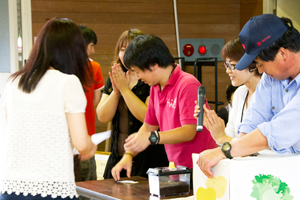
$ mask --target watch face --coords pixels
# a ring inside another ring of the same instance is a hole
[[[226,151],[230,150],[230,144],[229,143],[225,143],[222,148],[224,148],[222,149]]]
[[[159,137],[156,135],[159,134],[155,131],[152,131],[150,134],[149,140],[151,144],[152,145],[156,145],[159,141]]]
[[[150,141],[155,142],[156,141],[156,137],[155,136],[151,136],[150,139]]]

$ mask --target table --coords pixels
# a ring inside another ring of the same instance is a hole
[[[80,182],[76,182],[77,187],[76,188],[78,194],[92,199],[115,200],[119,199],[126,200],[150,200],[169,199],[183,197],[188,197],[193,195],[192,191],[187,195],[176,195],[172,196],[162,197],[161,198],[150,195],[149,188],[148,179],[143,177],[135,176],[130,178],[121,178],[121,180],[131,180],[140,182],[135,184],[130,184],[118,183],[113,180],[115,179],[110,179],[90,181]]]

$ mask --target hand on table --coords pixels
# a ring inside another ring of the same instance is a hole
[[[111,172],[114,179],[116,181],[120,180],[120,173],[124,168],[127,172],[126,174],[129,179],[131,175],[132,163],[133,158],[132,156],[128,154],[124,154],[121,160],[112,168]]]

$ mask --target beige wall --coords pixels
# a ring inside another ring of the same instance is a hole
[[[276,12],[277,16],[282,17],[286,17],[291,19],[295,28],[300,31],[300,12],[299,14],[300,1],[298,0],[276,0],[277,2],[277,7],[274,0],[263,0],[263,13],[270,13],[274,14],[274,10],[276,10]]]
[[[299,10],[300,6],[300,0],[277,0],[277,15],[280,17],[286,17],[291,19],[293,23],[293,25],[299,32],[300,30],[300,14]]]

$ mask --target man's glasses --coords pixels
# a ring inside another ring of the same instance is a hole
[[[236,64],[231,64],[224,62],[224,65],[226,69],[230,69],[232,71],[236,68]]]

